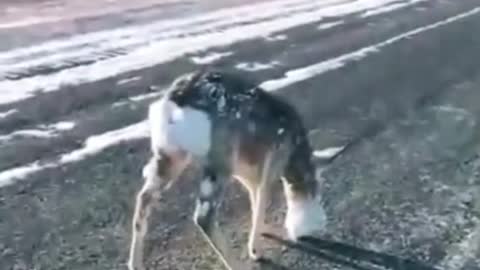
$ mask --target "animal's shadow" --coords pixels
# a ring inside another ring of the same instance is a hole
[[[338,242],[309,237],[302,238],[295,243],[272,234],[264,233],[262,236],[269,240],[274,241],[290,248],[298,250],[319,258],[332,262],[338,265],[347,266],[356,270],[432,270],[439,270],[420,262],[383,253],[364,249]],[[277,262],[266,259],[260,263],[270,269],[291,269],[281,265]]]

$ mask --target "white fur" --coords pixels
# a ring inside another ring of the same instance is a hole
[[[287,213],[285,221],[285,226],[287,230],[288,236],[291,240],[296,241],[302,236],[311,236],[324,230],[326,226],[326,215],[324,210],[321,204],[318,200],[312,199],[306,200],[293,200],[287,201]]]
[[[155,165],[153,160],[151,160],[143,167],[142,174],[143,178],[149,181],[153,181],[153,179],[157,178],[158,174],[157,176]]]
[[[202,195],[207,196],[207,197],[212,195],[214,190],[214,187],[210,180],[203,180],[200,184],[200,192]]]
[[[158,101],[150,105],[149,112],[149,119],[152,147],[154,152],[161,148],[163,151],[172,152],[182,150],[197,156],[203,157],[207,155],[210,149],[211,143],[211,122],[208,115],[204,112],[190,107],[180,107],[167,98],[163,98]]]
[[[210,204],[207,200],[206,202],[203,202],[197,203],[196,208],[194,214],[194,220],[199,220],[197,219],[205,218],[210,210],[211,205]]]

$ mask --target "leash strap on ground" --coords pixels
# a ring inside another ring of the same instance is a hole
[[[261,235],[266,239],[276,242],[280,244],[312,255],[335,263],[337,264],[351,267],[356,270],[378,270],[378,267],[365,267],[351,261],[339,258],[333,255],[328,254],[322,251],[307,243],[299,242],[293,242],[282,238],[272,234],[265,233]]]
[[[332,262],[338,264],[351,267],[357,270],[374,270],[379,269],[402,270],[438,270],[433,267],[428,266],[422,263],[407,259],[400,258],[395,256],[378,252],[367,250],[341,243],[325,240],[309,237],[303,238],[297,242],[293,242],[282,238],[273,234],[265,233],[262,236],[272,241],[274,241],[282,245],[305,252],[312,255]],[[368,263],[368,267],[361,264],[359,262]],[[346,257],[346,259],[340,258],[338,256]]]

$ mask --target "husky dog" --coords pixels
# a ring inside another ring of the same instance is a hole
[[[303,123],[296,110],[288,103],[256,86],[251,82],[236,74],[209,69],[186,74],[177,78],[161,99],[150,105],[149,117],[152,156],[143,169],[144,184],[137,196],[133,224],[133,233],[128,266],[130,270],[144,270],[143,258],[144,238],[147,231],[147,220],[153,205],[164,191],[168,190],[190,164],[198,164],[202,174],[197,178],[199,186],[194,217],[194,222],[228,269],[235,270],[241,269],[239,262],[233,256],[223,232],[216,221],[216,214],[225,186],[232,177],[237,180],[248,190],[251,206],[252,224],[248,242],[248,254],[254,261],[262,257],[259,248],[260,234],[265,228],[265,218],[266,206],[272,183],[278,179],[282,180],[287,206],[285,225],[289,238],[295,241],[300,237],[311,235],[322,230],[326,222],[325,213],[321,204],[312,157],[312,152]]]

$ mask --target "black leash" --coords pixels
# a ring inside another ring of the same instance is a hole
[[[291,248],[299,250],[335,263],[351,267],[357,270],[374,270],[379,269],[402,270],[439,270],[435,268],[413,260],[400,258],[395,256],[368,250],[337,242],[329,241],[311,237],[306,237],[302,238],[297,242],[293,242],[272,234],[266,233],[262,234],[262,236],[270,240]],[[366,262],[372,265],[368,267],[358,264],[360,262]],[[347,257],[347,259],[339,258],[339,256]]]

